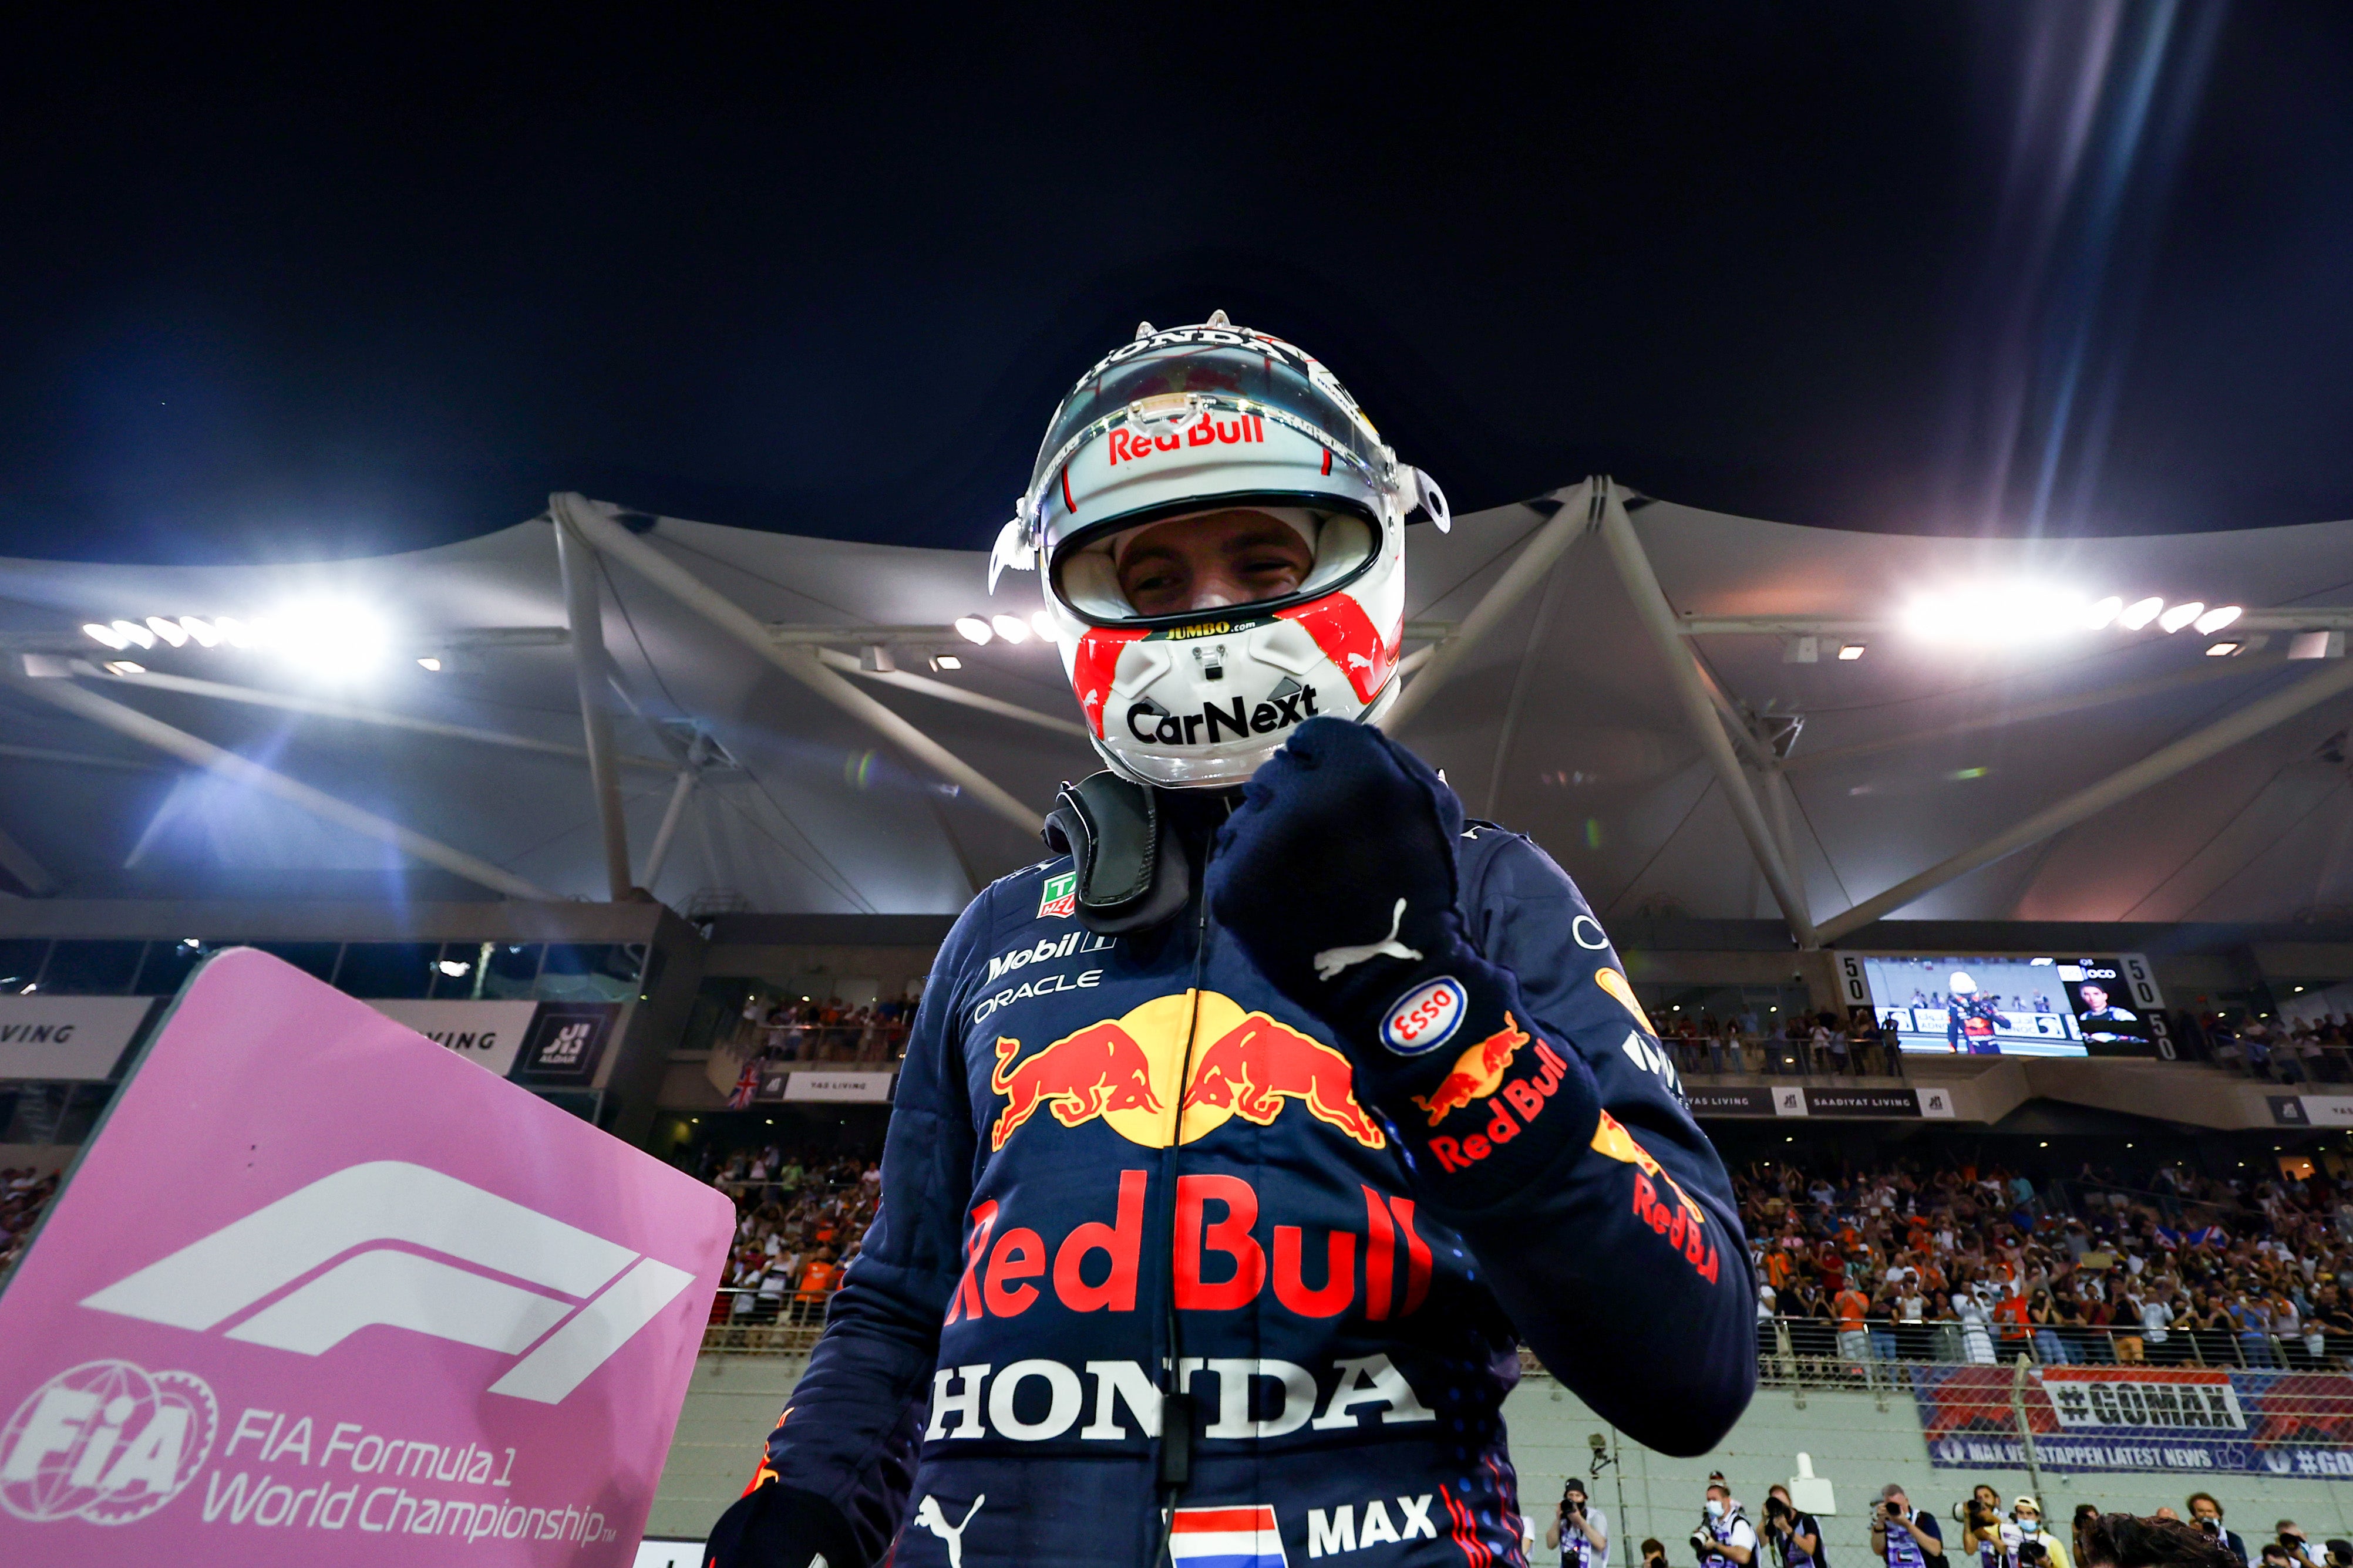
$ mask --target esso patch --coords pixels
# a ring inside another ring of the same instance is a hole
[[[1463,986],[1449,975],[1419,986],[1389,1006],[1381,1030],[1385,1045],[1401,1056],[1418,1056],[1440,1047],[1456,1032],[1463,1017],[1466,1003]]]

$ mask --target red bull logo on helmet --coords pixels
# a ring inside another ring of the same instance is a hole
[[[1387,1137],[1353,1097],[1353,1068],[1344,1054],[1261,1012],[1248,1012],[1219,992],[1187,992],[1152,999],[1120,1017],[1088,1026],[1025,1055],[1018,1038],[999,1037],[990,1088],[1007,1100],[991,1128],[991,1148],[997,1149],[1042,1110],[1065,1128],[1100,1120],[1125,1140],[1147,1148],[1198,1141],[1234,1116],[1267,1127],[1291,1102],[1367,1148],[1386,1147]]]

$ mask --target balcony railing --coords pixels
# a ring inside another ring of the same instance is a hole
[[[2123,1327],[2040,1329],[2023,1338],[1941,1322],[1871,1327],[1841,1335],[1834,1324],[1821,1320],[1777,1318],[1758,1321],[1756,1339],[1761,1384],[1768,1387],[1827,1389],[1883,1388],[1908,1382],[1899,1370],[1915,1366],[2012,1365],[2021,1354],[2036,1366],[2078,1365],[2322,1373],[2353,1371],[2353,1335],[2290,1335],[2174,1328],[2161,1342]],[[780,1296],[732,1288],[720,1291],[702,1346],[706,1353],[783,1355],[806,1354],[821,1332],[831,1294],[788,1291]],[[1537,1373],[1545,1370],[1530,1352],[1522,1350],[1523,1370]]]

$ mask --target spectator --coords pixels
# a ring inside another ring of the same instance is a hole
[[[1840,1290],[1833,1300],[1839,1356],[1851,1363],[1858,1364],[1869,1358],[1870,1351],[1865,1325],[1870,1300],[1852,1282],[1847,1282]]]
[[[2242,1568],[2250,1568],[2245,1542],[2235,1532],[2228,1530],[2223,1510],[2211,1494],[2200,1491],[2189,1495],[2186,1500],[2193,1525],[2225,1548]],[[2079,1563],[2084,1554],[2079,1551]]]

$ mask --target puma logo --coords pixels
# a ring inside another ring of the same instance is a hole
[[[1396,941],[1408,903],[1406,898],[1398,898],[1394,907],[1390,930],[1381,940],[1367,945],[1336,947],[1315,953],[1313,959],[1317,979],[1329,981],[1349,967],[1377,956],[1387,955],[1409,961],[1419,961],[1423,954]]]
[[[984,1493],[976,1496],[961,1521],[952,1527],[948,1524],[935,1497],[928,1495],[922,1499],[917,1509],[915,1522],[946,1542],[950,1568],[962,1568],[961,1552],[961,1536],[985,1501]]]

